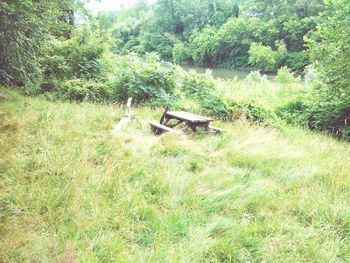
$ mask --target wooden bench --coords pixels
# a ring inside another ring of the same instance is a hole
[[[150,124],[151,128],[154,132],[154,133],[159,134],[166,132],[173,132],[178,133],[180,132],[176,130],[167,126],[161,124],[155,121],[149,121],[148,123]]]

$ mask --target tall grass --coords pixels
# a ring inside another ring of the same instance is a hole
[[[133,114],[135,118],[118,137],[111,136],[111,130],[125,111],[119,105],[104,105],[49,102],[44,99],[24,97],[6,90],[12,97],[0,102],[0,151],[1,197],[0,262],[71,262],[75,260],[85,262],[343,262],[350,261],[350,143],[337,141],[326,136],[290,127],[279,130],[253,126],[241,121],[220,124],[228,130],[221,135],[190,135],[181,137],[170,134],[154,137],[145,121],[160,117],[162,109],[135,108]]]
[[[263,105],[268,108],[274,109],[288,101],[295,96],[301,93],[311,92],[311,90],[308,85],[305,84],[296,78],[294,83],[286,84],[282,84],[272,80],[272,81],[260,76],[260,79],[254,81],[247,78],[243,80],[239,80],[236,78],[230,81],[226,80],[216,80],[218,92],[221,94],[223,98],[237,98],[235,99],[244,98],[253,99],[257,101]]]

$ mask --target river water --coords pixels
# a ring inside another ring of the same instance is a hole
[[[217,79],[218,78],[226,80],[230,80],[235,78],[236,77],[239,79],[243,79],[251,72],[248,70],[239,69],[219,68],[212,68],[202,67],[190,65],[180,65],[183,69],[187,71],[194,70],[195,72],[204,74],[208,69],[212,72],[212,76]]]

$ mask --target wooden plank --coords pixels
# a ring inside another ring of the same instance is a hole
[[[169,111],[165,113],[165,116],[169,118],[173,118],[176,119],[193,123],[208,123],[214,119],[186,112],[178,111]]]
[[[212,126],[208,126],[209,130],[215,132],[216,133],[220,133],[225,131],[225,129]]]
[[[131,114],[130,116],[131,106],[132,98],[130,97],[127,102],[127,108],[126,112],[119,122],[114,128],[112,132],[112,134],[116,135],[117,134],[121,131],[122,127],[126,124],[131,120]]]
[[[153,130],[157,133],[168,132],[173,132],[178,133],[180,132],[176,130],[167,126],[161,124],[155,121],[148,121],[148,122],[150,125],[152,129]]]

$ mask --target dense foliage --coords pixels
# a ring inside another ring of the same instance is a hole
[[[139,103],[146,102],[155,103],[161,105],[166,105],[169,98],[174,93],[176,85],[176,72],[174,67],[172,64],[165,62],[160,62],[157,57],[151,54],[146,58],[142,60],[134,55],[121,57],[117,59],[115,73],[113,77],[111,87],[113,90],[114,98],[120,101],[126,101],[128,97],[132,97],[134,101]]]
[[[5,0],[0,2],[0,23],[1,27],[0,32],[0,84],[6,84],[32,87],[40,82],[42,76],[41,71],[40,59],[47,39],[50,35],[54,35],[58,37],[69,37],[71,31],[74,25],[74,11],[78,10],[80,1],[76,0],[55,0],[51,1],[15,0]]]
[[[98,31],[94,31],[89,27],[83,27],[72,32],[69,39],[60,40],[56,38],[52,38],[48,41],[44,51],[45,56],[41,57],[41,65],[44,78],[41,84],[41,89],[44,91],[54,91],[62,83],[66,80],[77,78],[92,81],[106,82],[112,72],[112,68],[113,60],[112,55],[109,50],[109,40],[107,36],[102,36]]]
[[[313,60],[315,61],[314,65],[319,73],[321,80],[327,85],[316,85],[314,89],[314,101],[313,106],[310,110],[309,122],[309,126],[314,129],[324,130],[342,137],[350,138],[350,61],[349,57],[350,51],[350,0],[339,0],[337,1],[326,1],[326,11],[322,15],[322,21],[314,35],[310,38],[309,43]]]
[[[250,63],[248,51],[254,43],[260,44],[269,49],[277,50],[276,41],[285,43],[288,59],[281,60],[273,68],[269,59],[266,66],[263,62],[254,65],[260,69],[276,70],[280,66],[286,65],[296,71],[301,70],[309,63],[308,56],[304,42],[304,36],[315,30],[320,11],[324,8],[322,0],[315,0],[310,3],[305,1],[291,1],[287,3],[283,1],[278,1],[271,6],[271,2],[263,0],[257,2],[251,1],[205,0],[197,1],[175,0],[158,0],[152,5],[148,5],[143,1],[128,9],[124,9],[117,14],[117,22],[113,25],[109,25],[111,30],[118,33],[113,35],[117,39],[116,52],[123,54],[129,51],[136,52],[141,55],[147,52],[157,52],[161,58],[178,63],[192,63],[200,65],[235,67],[248,67]],[[105,16],[101,15],[97,19],[101,24],[108,25],[104,22]]]

